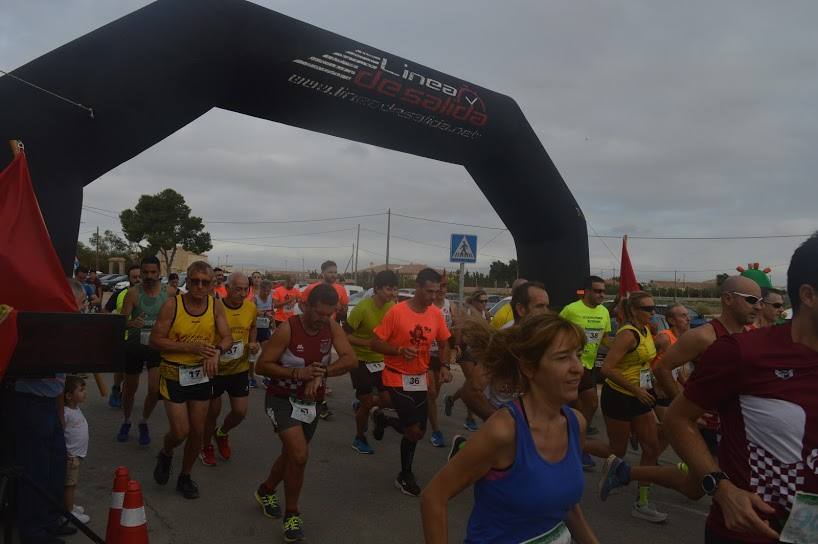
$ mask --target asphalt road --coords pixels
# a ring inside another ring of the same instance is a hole
[[[280,450],[280,443],[263,411],[263,390],[251,390],[250,411],[244,423],[230,434],[234,458],[215,467],[206,467],[197,462],[192,475],[200,486],[201,498],[187,501],[174,491],[181,459],[181,449],[176,452],[170,484],[159,487],[152,479],[154,460],[168,423],[161,402],[151,419],[153,444],[140,448],[133,428],[131,441],[123,444],[114,440],[121,418],[119,411],[109,408],[89,379],[89,395],[83,409],[90,426],[91,442],[87,459],[81,467],[77,499],[92,517],[90,526],[104,537],[114,467],[124,464],[143,487],[151,544],[283,542],[281,522],[263,517],[252,495]],[[370,440],[377,453],[370,456],[358,454],[350,448],[354,429],[351,404],[354,395],[347,376],[330,379],[333,391],[328,400],[335,416],[320,422],[312,447],[300,504],[308,540],[313,543],[355,543],[364,542],[417,543],[423,541],[418,499],[405,496],[392,486],[399,467],[399,437],[390,429],[381,443]],[[586,473],[586,490],[581,504],[590,524],[603,543],[702,543],[707,501],[693,502],[671,491],[655,488],[652,495],[659,509],[670,514],[668,522],[656,525],[630,517],[630,507],[636,493],[636,485],[602,503],[594,496],[599,473]],[[445,462],[448,449],[433,448],[426,439],[419,445],[415,459],[415,474],[423,486]],[[462,542],[473,498],[470,489],[449,504],[450,542]],[[456,433],[468,434],[462,427],[463,405],[456,406],[454,417],[441,416],[442,429],[448,440]],[[139,390],[134,414],[140,414],[144,389]],[[67,538],[71,544],[88,541],[82,534]],[[662,462],[675,462],[672,453],[666,453]],[[604,430],[599,416],[594,424]],[[283,489],[279,487],[279,498],[283,501]]]

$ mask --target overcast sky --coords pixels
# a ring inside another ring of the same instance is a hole
[[[806,234],[818,229],[816,167],[818,163],[818,41],[814,29],[818,8],[814,2],[632,2],[594,2],[511,0],[417,0],[409,10],[404,2],[352,0],[291,1],[257,0],[258,4],[513,97],[518,102],[585,213],[590,234],[695,237]],[[85,210],[79,236],[84,241],[95,228],[120,229],[111,212],[133,206],[140,195],[172,187],[185,196],[194,213],[207,221],[244,220],[299,220],[385,212],[387,208],[403,214],[501,228],[502,222],[463,168],[301,130],[220,110],[213,111],[86,187],[85,204],[100,210]],[[278,269],[314,268],[322,259],[333,258],[343,270],[351,253],[356,224],[361,222],[359,268],[384,261],[386,216],[354,220],[276,225],[206,225],[215,241],[210,261],[252,264]],[[135,0],[31,0],[7,3],[0,12],[0,70],[10,70],[150,2]],[[630,253],[640,280],[673,278],[674,269],[689,279],[707,279],[753,260],[774,268],[774,282],[783,285],[789,256],[802,238],[780,238],[767,240],[689,241],[630,240]],[[447,262],[449,233],[466,230],[479,235],[478,267],[516,256],[511,235],[496,230],[463,228],[393,217],[392,262],[419,262],[441,266]],[[619,265],[620,240],[590,239],[591,271],[609,276]]]

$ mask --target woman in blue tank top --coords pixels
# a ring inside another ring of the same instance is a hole
[[[586,337],[579,327],[556,315],[530,316],[512,328],[496,331],[484,323],[475,321],[464,326],[471,349],[487,371],[493,383],[511,383],[520,395],[489,418],[486,423],[430,482],[422,493],[422,512],[426,543],[448,543],[447,502],[470,485],[474,484],[474,505],[469,521],[465,540],[467,544],[490,543],[533,543],[570,544],[572,540],[581,544],[594,544],[598,542],[584,518],[579,506],[584,486],[581,461],[586,423],[581,414],[567,405],[578,397],[578,385],[583,372],[580,356]]]

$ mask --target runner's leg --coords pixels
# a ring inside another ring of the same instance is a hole
[[[302,426],[298,425],[282,431],[279,435],[282,441],[282,455],[285,459],[283,475],[285,498],[285,513],[299,513],[298,504],[304,480],[304,473],[309,453],[308,444]]]
[[[185,446],[182,467],[182,474],[190,474],[196,458],[201,450],[202,440],[204,432],[204,427],[209,405],[209,401],[192,400],[187,402],[187,412],[189,423],[189,431]]]
[[[222,396],[220,395],[219,397],[211,399],[209,405],[205,424],[203,434],[202,447],[212,443],[213,438],[217,424],[218,417],[220,414],[222,406]]]
[[[144,400],[142,416],[144,422],[147,422],[156,406],[159,400],[159,383],[160,379],[159,368],[148,368],[148,389]]]
[[[230,402],[231,410],[224,419],[220,427],[222,432],[227,433],[239,425],[246,418],[249,396],[237,397],[230,396]]]

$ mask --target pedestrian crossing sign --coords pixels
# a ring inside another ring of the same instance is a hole
[[[450,245],[450,262],[457,263],[475,263],[477,259],[476,255],[477,251],[477,236],[464,234],[452,234]]]

